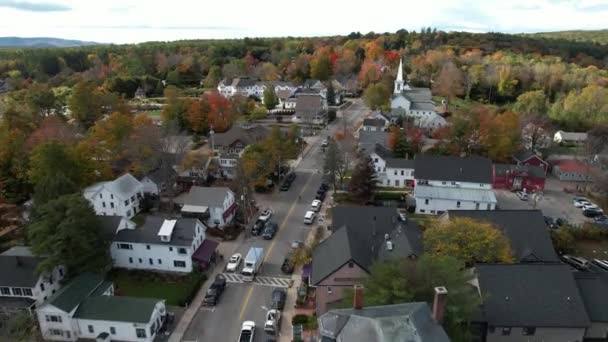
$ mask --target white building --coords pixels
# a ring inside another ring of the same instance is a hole
[[[131,218],[137,214],[140,210],[140,201],[143,197],[144,185],[129,173],[127,173],[112,181],[100,182],[88,187],[84,191],[84,196],[92,205],[97,215],[117,215]]]
[[[76,341],[80,339],[95,339],[99,341],[119,341],[152,342],[165,321],[166,311],[164,300],[141,298],[113,296],[113,284],[102,277],[94,274],[82,274],[74,279],[41,306],[37,310],[37,317],[42,335],[45,340],[61,341]]]
[[[37,268],[39,264],[45,258],[40,258],[33,255],[29,247],[15,246],[6,251],[0,255],[0,320],[4,317],[10,317],[16,313],[23,310],[28,310],[32,311],[55,293],[60,287],[60,282],[64,277],[65,269],[60,266],[56,267],[52,272],[43,272],[38,275]]]
[[[492,188],[492,164],[489,159],[480,157],[469,157],[465,158],[449,156],[437,156],[417,155],[415,159],[415,182],[414,195],[416,202],[416,213],[423,214],[442,214],[448,210],[495,210],[497,201]]]
[[[231,79],[225,79],[221,81],[218,85],[217,89],[219,93],[225,97],[230,98],[238,94],[247,97],[252,96],[262,99],[264,90],[263,84],[259,82],[259,80],[255,78],[243,77]]]
[[[388,125],[387,121],[381,118],[367,118],[362,121],[364,122],[363,123],[361,129],[363,131],[384,131]]]
[[[207,227],[217,227],[221,228],[233,221],[236,211],[237,205],[234,194],[228,187],[207,187],[191,186],[189,193],[176,197],[174,202],[181,207],[181,212],[183,216],[199,218]]]
[[[402,117],[413,121],[414,125],[418,127],[431,130],[443,127],[447,125],[447,121],[436,112],[430,88],[418,88],[412,87],[403,80],[403,72],[402,61],[400,61],[397,78],[394,83],[394,93],[391,99],[391,115],[393,118]]]
[[[206,227],[196,218],[186,218],[170,220],[159,217],[148,216],[144,224],[136,229],[130,228],[117,229],[111,241],[110,250],[113,266],[119,268],[169,272],[182,272],[187,273],[192,272],[196,265],[193,261],[193,256],[202,245],[205,240]]]
[[[553,140],[557,143],[567,143],[580,144],[585,143],[588,137],[588,134],[583,132],[565,132],[561,130],[558,130],[554,135],[554,136]]]
[[[234,179],[236,176],[236,171],[238,162],[243,152],[242,150],[240,153],[223,153],[218,156],[218,161],[219,167],[218,172],[219,170],[218,176],[223,178],[230,179]]]
[[[370,155],[374,164],[378,178],[377,182],[379,186],[399,188],[408,187],[412,187],[415,181],[414,174],[414,160],[410,160],[402,158],[393,158],[390,151],[386,149],[379,144],[377,144],[375,149]]]

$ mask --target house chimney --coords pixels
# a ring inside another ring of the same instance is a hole
[[[361,310],[363,306],[363,285],[354,285],[354,291],[353,308],[356,310]]]
[[[435,293],[432,311],[432,316],[435,321],[440,324],[443,322],[444,317],[448,291],[445,287],[441,286],[442,287],[435,287],[434,289]]]

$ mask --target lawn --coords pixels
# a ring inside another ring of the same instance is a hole
[[[590,240],[580,240],[575,242],[575,248],[578,254],[589,259],[599,258],[602,259],[608,259],[608,240],[602,240],[598,241]]]
[[[148,111],[147,114],[148,116],[153,117],[160,117],[161,115],[161,110],[155,110],[151,111]]]
[[[178,306],[185,306],[185,303],[190,301],[198,290],[206,277],[206,275],[198,273],[194,273],[184,276],[150,273],[152,272],[115,270],[111,272],[110,277],[114,284],[117,295],[140,297],[165,299],[167,305]]]

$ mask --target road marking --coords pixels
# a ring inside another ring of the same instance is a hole
[[[243,302],[239,316],[239,321],[241,321],[243,320],[243,316],[248,305],[248,303],[252,294],[254,286],[250,287],[246,295],[244,302]]]
[[[256,277],[252,283],[255,285],[282,287],[288,288],[291,280],[291,278],[285,277],[256,276]],[[240,284],[247,283],[241,275],[235,274],[225,273],[223,274],[228,283],[236,283]]]
[[[236,283],[243,283],[244,281],[244,279],[242,275],[231,273],[223,273],[222,275],[225,277],[227,282]]]

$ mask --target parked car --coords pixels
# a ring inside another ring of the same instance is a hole
[[[604,214],[597,216],[593,218],[595,222],[601,221],[605,221],[608,220],[608,216]]]
[[[291,186],[291,182],[286,181],[285,180],[280,188],[280,191],[287,191],[289,190]]]
[[[323,147],[327,147],[329,143],[329,139],[327,138],[326,138],[322,140],[321,146]]]
[[[273,212],[270,208],[263,210],[258,218],[258,220],[264,221],[265,222],[269,221],[273,214]]]
[[[593,263],[604,270],[608,271],[608,260],[599,259],[595,259],[594,258]]]
[[[277,335],[280,329],[281,318],[281,314],[280,310],[272,309],[268,311],[266,315],[266,319],[264,327],[264,331],[272,335]]]
[[[260,234],[263,230],[265,226],[266,222],[259,220],[257,220],[254,224],[252,228],[252,235],[256,236]]]
[[[268,222],[265,227],[262,234],[263,239],[267,240],[271,240],[276,234],[278,230],[278,226],[276,223],[272,222]]]
[[[231,255],[226,267],[226,271],[231,272],[236,272],[242,261],[242,255],[238,253]]]
[[[291,183],[292,182],[296,179],[296,174],[295,172],[291,172],[287,174],[286,179],[288,181]]]
[[[520,191],[517,191],[516,194],[519,199],[523,201],[527,201],[529,198],[528,194],[524,192]]]
[[[583,210],[583,215],[587,217],[593,218],[594,217],[599,216],[603,214],[603,211],[600,209],[585,209],[587,210]]]
[[[311,205],[311,210],[317,212],[320,210],[322,203],[320,200],[313,200],[312,204]]]
[[[562,257],[565,262],[571,265],[580,270],[585,270],[589,269],[589,261],[581,257],[579,257],[568,255],[563,255]]]
[[[238,342],[253,342],[254,340],[255,328],[255,322],[251,321],[247,321],[243,322]]]
[[[593,204],[587,204],[580,208],[583,210],[596,209],[601,210],[597,205]]]
[[[578,208],[580,208],[586,205],[588,205],[592,203],[585,199],[579,199],[577,200],[573,200],[573,205]]]
[[[287,295],[285,290],[283,289],[278,288],[273,290],[272,295],[272,303],[271,307],[274,309],[283,310],[283,309],[285,305],[286,297]]]
[[[316,217],[316,213],[313,211],[307,211],[305,214],[304,219],[304,223],[307,224],[312,224],[314,221]]]
[[[224,276],[220,274],[218,274],[213,282],[207,290],[205,296],[203,300],[203,304],[209,306],[214,306],[218,303],[219,299],[225,288],[226,284],[226,280]]]
[[[315,198],[316,199],[322,201],[324,200],[326,196],[326,192],[324,191],[319,190],[316,195]]]
[[[284,260],[281,266],[281,271],[286,274],[292,274],[295,268],[295,265],[291,262],[291,258],[292,254],[290,252]]]
[[[322,190],[327,191],[329,190],[329,186],[328,184],[323,182],[323,183],[320,184],[320,189],[324,189]]]

